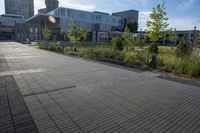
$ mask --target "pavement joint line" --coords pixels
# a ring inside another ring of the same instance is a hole
[[[9,100],[8,92],[7,88],[5,88],[6,90],[6,94],[8,105],[10,116],[10,117],[12,121],[12,125],[14,129],[14,132],[16,133],[16,128],[14,123],[13,114],[12,116],[12,111],[10,103],[10,98]]]
[[[22,74],[35,73],[45,72],[49,71],[46,69],[40,68],[38,69],[32,69],[22,70],[8,71],[0,72],[0,77],[7,76],[17,75]]]
[[[0,114],[1,113],[6,114],[1,117],[5,120],[5,122],[5,123],[10,121],[7,121],[9,118],[11,122],[9,126],[3,128],[5,129],[2,130],[10,130],[10,132],[17,133],[20,131],[25,132],[25,129],[28,132],[32,131],[30,132],[38,133],[38,130],[34,122],[26,104],[18,87],[16,81],[12,75],[6,75],[4,76],[0,76],[2,84],[1,82],[0,87],[5,89],[5,95],[6,99],[3,99],[3,103],[7,103],[4,107],[8,108],[8,110],[1,110]],[[4,64],[6,64],[7,70],[10,70],[9,66],[5,59],[0,59],[0,61],[3,61]],[[5,96],[1,95],[0,94],[0,99],[1,99]],[[25,115],[28,117],[28,121],[25,117],[22,116]],[[27,125],[28,127],[29,125],[30,129],[26,129],[26,128]],[[4,132],[5,131],[1,131],[0,129],[0,132]],[[0,66],[1,64],[2,62],[0,62]],[[2,123],[2,122],[0,123],[1,125]],[[26,124],[24,123],[25,121],[26,123]],[[17,113],[17,117],[16,115]],[[4,119],[8,119],[6,120]],[[31,127],[30,126],[31,123]],[[26,114],[23,114],[24,113]]]
[[[40,95],[41,94],[53,92],[63,90],[74,88],[76,87],[74,84],[73,86],[63,87],[65,88],[60,88],[52,90],[45,91],[36,93],[26,94],[28,95],[23,95],[23,97],[26,97],[36,95]]]

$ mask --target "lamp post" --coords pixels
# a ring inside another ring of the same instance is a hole
[[[45,23],[44,28],[45,26],[44,30],[47,31],[48,30],[47,27],[47,22],[49,22],[53,24],[56,23],[56,19],[52,16],[46,16],[45,14]],[[47,19],[48,17],[48,21]]]

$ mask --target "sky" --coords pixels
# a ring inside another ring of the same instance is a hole
[[[110,13],[117,12],[125,10],[134,9],[139,11],[139,31],[140,29],[144,30],[146,27],[146,22],[149,18],[149,14],[151,13],[153,7],[157,5],[158,3],[162,3],[164,1],[162,0],[59,0],[59,6],[89,11],[98,11]],[[195,25],[199,31],[200,29],[200,0],[164,0],[166,8],[167,14],[168,19],[169,17],[168,24],[169,22],[171,28],[175,28],[178,30],[193,30]],[[44,1],[46,0],[34,0],[35,14],[36,14],[38,9],[46,7]],[[4,0],[0,0],[0,14],[4,14]]]

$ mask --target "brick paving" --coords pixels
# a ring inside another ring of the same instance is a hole
[[[200,85],[193,85],[167,80],[156,75],[150,72],[142,72],[132,69],[93,61],[89,61],[79,58],[75,58],[41,50],[25,46],[15,43],[4,43],[0,42],[0,76],[0,86],[0,132],[17,132],[21,133],[25,132],[58,133],[79,133],[83,132],[92,133],[108,133],[115,132],[134,133],[138,132],[147,133],[179,132],[200,133]],[[37,69],[45,71],[37,71]]]
[[[38,131],[33,120],[31,115],[27,107],[14,79],[13,76],[2,76],[4,77],[0,77],[0,132],[3,133],[19,133],[23,132],[34,133],[38,133]],[[6,68],[8,71],[9,66],[7,65],[6,60],[1,59],[0,61],[1,67],[0,71],[1,73],[4,69],[4,67],[8,67]]]

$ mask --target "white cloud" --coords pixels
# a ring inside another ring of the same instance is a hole
[[[74,8],[75,9],[84,10],[91,11],[95,9],[97,7],[93,4],[81,3],[80,1],[76,0],[60,0],[60,6],[63,7]]]
[[[185,0],[185,1],[181,3],[178,7],[179,10],[183,10],[190,9],[193,5],[195,2],[195,0]]]
[[[190,17],[192,18],[187,17],[189,18],[183,17],[172,17],[174,18],[169,18],[168,23],[171,25],[168,27],[176,28],[178,30],[190,30],[194,29],[194,26],[197,26],[197,30],[198,28],[200,31],[200,19],[196,18],[197,19]],[[150,19],[150,16],[149,18],[151,11],[143,11],[139,13],[139,29],[143,29],[142,30],[146,29],[146,21]]]
[[[145,4],[149,1],[151,0],[111,0],[115,3],[114,4],[118,5],[125,4],[135,4],[140,5],[141,4]]]
[[[0,15],[4,13],[4,1],[2,0],[0,0],[0,6],[1,4],[0,9]]]
[[[150,17],[151,11],[141,11],[143,12],[139,12],[139,29],[144,29],[142,30],[146,29],[146,22],[149,18],[150,20]]]
[[[189,18],[170,18],[172,19],[168,19],[170,20],[168,21],[171,27],[176,28],[178,30],[190,30],[194,29],[194,26],[197,26],[197,30],[198,28],[200,31],[200,21],[199,19]]]
[[[35,9],[35,14],[37,14],[38,10],[38,9],[45,8],[45,1],[43,0],[34,0],[34,9],[35,7],[34,11]]]
[[[87,2],[80,2],[80,0],[59,0],[59,6],[62,7],[74,8],[75,9],[84,10],[91,11],[95,9],[97,7],[93,4],[87,4]],[[38,11],[38,9],[47,7],[45,5],[45,0],[34,0],[35,11],[35,15]]]
[[[141,18],[149,18],[149,17],[152,12],[153,11],[143,11],[139,12],[140,19]]]

